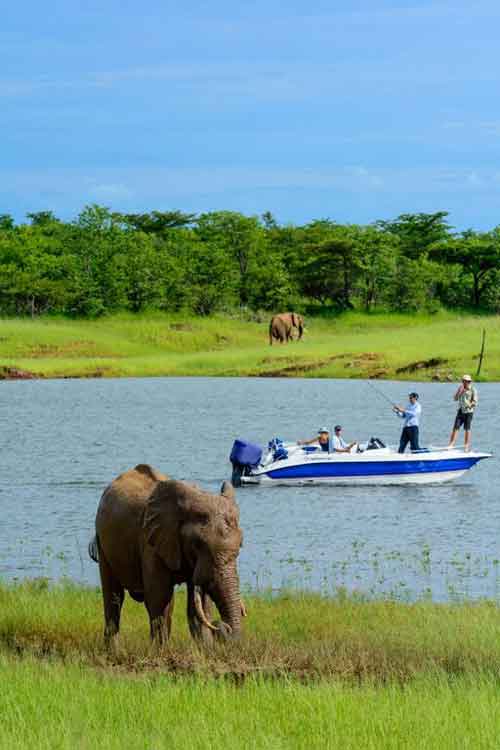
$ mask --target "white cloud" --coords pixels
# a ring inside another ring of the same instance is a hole
[[[61,196],[73,196],[77,204],[96,201],[109,204],[132,203],[157,205],[162,202],[181,203],[197,195],[216,195],[229,194],[234,191],[287,190],[330,191],[333,196],[337,193],[376,194],[400,194],[415,195],[425,192],[445,197],[449,194],[461,193],[465,196],[498,191],[500,187],[500,171],[475,167],[454,168],[412,167],[370,169],[362,165],[353,165],[335,169],[289,168],[263,166],[199,168],[124,168],[96,169],[90,174],[78,169],[53,170],[36,172],[0,172],[0,194],[7,194],[47,196],[56,199]]]

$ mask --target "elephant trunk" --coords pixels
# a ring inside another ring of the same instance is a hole
[[[241,619],[246,613],[245,607],[241,599],[239,589],[239,580],[237,571],[235,566],[228,569],[224,569],[220,576],[217,577],[213,591],[211,591],[211,595],[219,611],[222,620],[229,628],[232,637],[239,637],[241,630]]]

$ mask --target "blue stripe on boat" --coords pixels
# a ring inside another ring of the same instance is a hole
[[[350,476],[400,475],[422,473],[436,473],[467,470],[476,464],[480,458],[470,457],[462,457],[458,458],[415,461],[407,461],[339,462],[311,463],[295,466],[285,467],[264,472],[272,479],[290,478],[343,477]]]

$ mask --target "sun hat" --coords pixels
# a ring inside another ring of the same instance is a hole
[[[462,376],[462,380],[468,381],[472,381],[472,377],[470,375],[466,374]]]
[[[327,433],[329,433],[329,431],[328,429],[323,427],[318,430],[318,434]]]

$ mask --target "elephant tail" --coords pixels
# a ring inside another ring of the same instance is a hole
[[[273,328],[272,321],[269,327],[269,343],[272,347],[273,341]]]
[[[95,563],[99,563],[99,542],[96,534],[89,543],[88,548],[88,552],[89,556]]]

